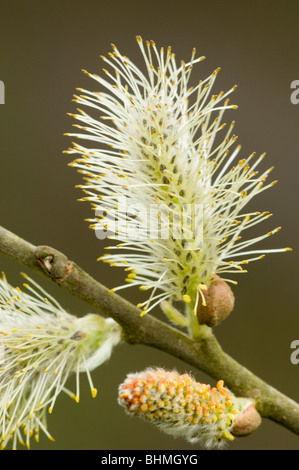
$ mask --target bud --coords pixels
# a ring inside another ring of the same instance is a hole
[[[250,434],[257,429],[260,425],[262,420],[260,415],[253,404],[249,405],[241,414],[237,416],[232,429],[232,433],[236,436],[241,437],[246,436]]]
[[[215,275],[212,283],[207,289],[204,293],[205,304],[199,303],[197,310],[197,315],[199,324],[204,324],[210,327],[214,327],[220,323],[230,314],[233,309],[234,305],[234,295],[231,289],[228,284],[219,277],[220,276]]]
[[[222,379],[217,384],[217,388],[197,382],[188,374],[179,375],[176,371],[168,371],[161,369],[154,369],[148,368],[142,372],[128,375],[125,381],[119,388],[119,404],[124,407],[129,414],[133,414],[155,424],[165,432],[175,437],[182,437],[193,443],[198,442],[206,448],[221,447],[226,442],[235,439],[231,433],[236,416],[243,411],[242,401],[233,396],[229,390],[223,387]]]

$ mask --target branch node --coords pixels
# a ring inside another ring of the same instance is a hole
[[[53,248],[45,245],[41,245],[36,248],[35,252],[35,256],[40,266],[45,273],[52,279],[58,282],[62,282],[69,276],[72,271],[73,267],[73,263],[67,259],[67,257]]]

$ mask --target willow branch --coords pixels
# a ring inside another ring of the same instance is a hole
[[[8,255],[20,263],[47,277],[71,294],[84,301],[105,315],[111,317],[122,326],[124,340],[131,344],[144,344],[164,351],[180,359],[206,373],[215,379],[223,379],[228,387],[238,396],[255,398],[256,402],[256,407],[262,416],[270,419],[280,424],[299,435],[299,405],[294,401],[270,386],[224,352],[213,334],[196,342],[183,333],[149,315],[140,318],[140,311],[132,304],[116,294],[112,293],[64,255],[55,249],[47,246],[35,246],[0,226],[0,253]]]

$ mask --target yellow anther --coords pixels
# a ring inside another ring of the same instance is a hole
[[[224,431],[223,433],[223,437],[227,440],[232,441],[234,440],[234,436],[228,431]]]
[[[199,289],[204,290],[204,291],[208,290],[208,287],[204,284],[198,284]]]
[[[191,301],[191,299],[189,295],[188,294],[184,294],[186,295],[183,295],[183,301],[187,303],[190,303]]]
[[[149,286],[145,286],[143,285],[138,288],[142,291],[145,291],[149,289]]]
[[[133,279],[136,277],[136,273],[135,272],[131,272],[133,273],[128,274],[128,278]]]

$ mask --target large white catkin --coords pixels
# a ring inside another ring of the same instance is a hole
[[[242,267],[252,261],[262,258],[265,253],[285,250],[252,250],[251,245],[278,231],[279,227],[261,236],[242,241],[241,233],[271,216],[268,212],[246,211],[245,207],[251,199],[276,183],[264,184],[272,168],[258,173],[255,168],[263,160],[265,153],[255,160],[254,155],[237,160],[240,146],[229,152],[237,138],[233,134],[234,122],[225,131],[222,122],[224,110],[236,108],[227,98],[235,88],[212,95],[211,91],[219,69],[191,88],[190,79],[194,66],[205,58],[197,56],[194,48],[189,62],[178,65],[175,56],[170,47],[158,50],[153,41],[144,43],[138,35],[137,40],[145,62],[146,74],[113,45],[108,57],[102,57],[108,69],[104,69],[107,78],[85,72],[101,86],[95,93],[81,88],[73,101],[90,110],[90,114],[80,108],[74,116],[80,123],[75,125],[81,131],[67,134],[86,141],[86,145],[76,144],[65,153],[80,155],[69,165],[77,168],[84,178],[84,183],[78,186],[86,193],[82,200],[90,201],[96,217],[87,219],[100,238],[108,237],[118,242],[117,246],[107,247],[112,252],[99,258],[111,265],[125,267],[128,273],[127,284],[116,287],[114,291],[136,285],[143,291],[151,290],[151,295],[138,306],[143,308],[144,314],[166,299],[184,300],[195,312],[199,302],[205,303],[205,290],[216,274],[228,282],[236,283],[234,274],[248,272]]]

